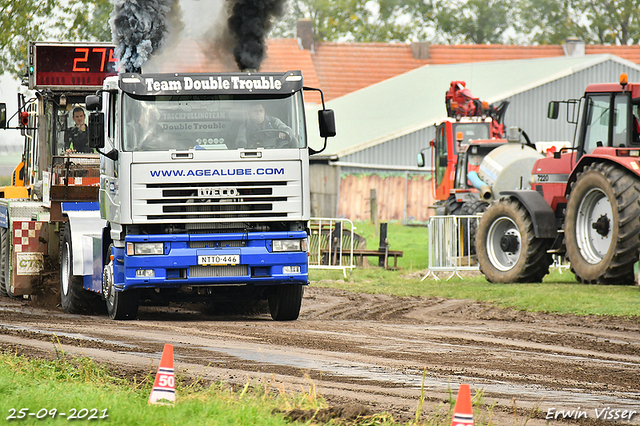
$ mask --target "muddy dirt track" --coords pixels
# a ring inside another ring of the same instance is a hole
[[[374,412],[390,411],[396,419],[405,421],[414,417],[419,398],[423,372],[426,367],[424,413],[432,412],[447,399],[449,387],[456,393],[459,383],[470,383],[473,389],[484,389],[486,404],[498,404],[493,410],[493,423],[514,425],[513,398],[518,408],[518,425],[522,425],[535,406],[540,407],[537,416],[527,425],[544,425],[549,414],[572,410],[586,413],[580,424],[640,424],[640,319],[526,313],[470,301],[360,294],[310,286],[305,293],[300,320],[290,322],[273,322],[265,312],[252,315],[208,315],[192,305],[162,307],[141,307],[138,320],[115,322],[104,316],[82,316],[65,314],[58,308],[39,307],[28,301],[0,298],[0,348],[40,354],[54,354],[53,340],[59,339],[65,352],[88,356],[113,365],[123,374],[145,374],[156,369],[164,343],[173,343],[177,373],[243,384],[250,378],[281,383],[293,389],[308,388],[311,380],[330,404],[364,403]],[[624,410],[636,411],[631,420],[609,423],[595,417],[608,407],[622,415]],[[575,424],[571,419],[557,419],[548,424]]]

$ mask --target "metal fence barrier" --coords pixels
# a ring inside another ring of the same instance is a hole
[[[459,271],[478,271],[479,267],[475,257],[475,233],[480,215],[461,215],[459,216],[434,216],[430,218],[428,229],[429,268],[427,274],[421,279],[423,280],[432,275],[438,280],[437,272],[452,272],[447,280],[456,275],[460,277]]]
[[[309,269],[341,269],[346,279],[347,275],[347,269],[351,270],[355,267],[354,252],[354,248],[359,248],[361,242],[358,237],[354,232],[355,228],[351,220],[347,219],[331,218],[310,218],[310,225],[309,250]]]

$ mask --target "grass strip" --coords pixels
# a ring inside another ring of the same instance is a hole
[[[333,410],[317,392],[314,384],[310,379],[308,389],[287,389],[284,384],[271,381],[265,385],[248,382],[242,387],[234,388],[223,383],[205,385],[200,381],[178,376],[176,380],[177,399],[174,406],[146,404],[154,381],[151,373],[142,377],[117,377],[105,366],[85,357],[67,357],[59,350],[55,359],[46,359],[30,357],[6,350],[0,354],[0,413],[7,422],[24,425],[57,424],[69,424],[70,414],[74,413],[81,418],[72,420],[72,424],[81,425],[111,424],[148,426],[154,425],[264,425],[317,424],[359,426],[388,426],[401,425],[389,413],[373,413],[349,419],[334,418],[321,422],[315,414]],[[415,420],[403,424],[419,426],[442,426],[451,424],[455,396],[450,388],[448,398],[428,413],[423,413],[424,386],[417,404]],[[492,425],[494,406],[487,406],[483,400],[484,390],[475,389],[472,402],[476,426]],[[306,412],[305,421],[295,423],[288,419],[295,412]],[[96,418],[87,419],[92,413]]]
[[[463,278],[455,276],[448,280],[446,273],[438,280],[432,278],[422,279],[428,270],[428,232],[425,226],[404,226],[398,223],[389,223],[387,235],[391,250],[403,250],[403,257],[398,260],[401,271],[388,271],[376,266],[354,269],[346,280],[340,271],[309,270],[311,285],[336,288],[373,294],[386,294],[402,296],[436,297],[482,301],[526,311],[584,315],[607,315],[640,318],[640,292],[637,286],[586,285],[577,283],[573,274],[565,270],[561,271],[553,269],[544,279],[542,283],[526,284],[491,284],[480,274],[463,273]],[[356,222],[355,232],[365,237],[368,249],[377,249],[379,242],[373,226],[368,222]],[[377,265],[377,258],[371,258],[371,265]]]
[[[69,424],[69,418],[72,413],[85,418],[72,421],[77,425],[87,424],[152,425],[289,425],[282,414],[273,414],[274,409],[287,410],[294,408],[318,408],[327,404],[315,392],[315,387],[294,391],[276,383],[268,385],[248,385],[238,390],[222,383],[207,385],[178,377],[176,381],[177,400],[175,406],[147,405],[153,382],[153,374],[133,380],[114,377],[106,367],[97,364],[88,358],[67,358],[59,353],[58,358],[53,360],[32,358],[4,351],[0,356],[0,418],[19,425],[56,424]],[[12,414],[19,418],[21,409],[25,409],[24,418],[8,419]],[[93,408],[96,419],[88,420]]]

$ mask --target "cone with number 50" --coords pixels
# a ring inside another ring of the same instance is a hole
[[[458,394],[454,408],[451,426],[474,426],[471,397],[470,392],[470,386],[467,384],[461,384],[459,388]]]
[[[156,404],[171,405],[175,404],[175,382],[174,367],[173,346],[170,344],[165,344],[155,380],[148,404]]]

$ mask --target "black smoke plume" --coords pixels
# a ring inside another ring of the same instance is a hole
[[[161,48],[169,30],[169,18],[172,14],[172,10],[177,0],[112,0],[114,7],[110,21],[113,37],[113,41],[116,46],[115,53],[120,62],[120,72],[140,72],[142,66],[154,52]]]
[[[240,70],[254,69],[258,70],[266,53],[265,39],[272,25],[273,19],[280,17],[284,14],[284,7],[286,0],[231,0],[230,13],[227,23],[234,40],[233,56]]]

